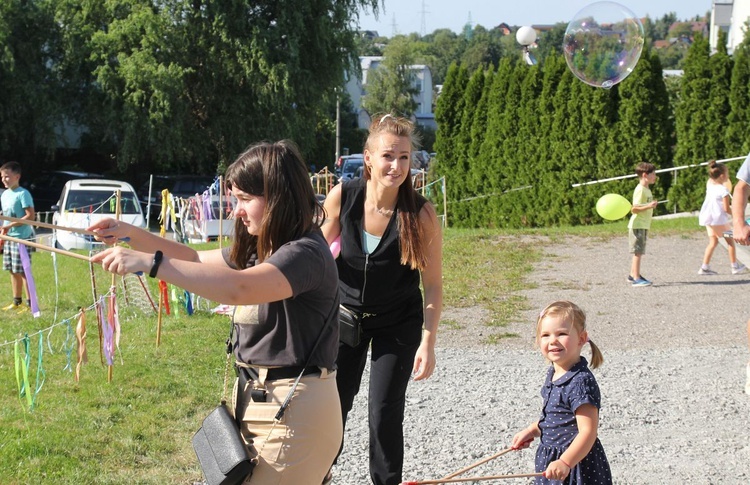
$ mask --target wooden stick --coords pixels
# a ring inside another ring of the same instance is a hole
[[[528,473],[524,474],[513,474],[503,475],[483,476],[433,480],[411,481],[402,482],[401,485],[421,485],[438,484],[449,483],[468,482],[477,481],[494,480],[514,478],[519,478],[543,476],[543,473]]]
[[[223,178],[221,175],[219,178],[219,233],[218,237],[219,241],[219,249],[222,249],[223,229]],[[211,210],[212,208],[212,200],[211,202]]]
[[[157,321],[157,328],[156,345],[157,349],[160,345],[162,325],[162,319],[164,304],[164,297],[163,293],[160,287],[159,296],[158,314]]]
[[[491,456],[478,461],[473,464],[461,469],[458,471],[443,477],[443,479],[449,479],[464,473],[472,469],[485,463],[501,456],[513,450],[512,448],[507,448]]]
[[[116,194],[115,219],[119,221],[121,212],[121,191],[117,189]],[[107,383],[109,383],[112,381],[113,373],[113,365],[108,365]],[[113,272],[111,280],[111,287],[115,288],[116,282],[116,274]]]
[[[26,240],[16,238],[4,235],[0,235],[0,239],[11,242],[22,244],[42,250],[56,253],[72,257],[81,260],[85,261],[89,261],[89,258],[87,256],[76,253],[69,251],[41,244]]]
[[[5,221],[14,222],[46,228],[88,235],[96,236],[98,234],[94,232],[78,228],[61,226],[43,222],[5,216],[0,215],[0,220]]]

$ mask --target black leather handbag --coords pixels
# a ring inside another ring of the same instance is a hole
[[[361,325],[361,315],[354,312],[343,305],[340,305],[339,312],[339,340],[351,347],[355,347],[360,343],[362,334]]]
[[[235,417],[231,415],[226,407],[230,360],[232,353],[232,338],[234,327],[232,322],[229,338],[226,343],[227,359],[224,378],[223,394],[220,405],[205,418],[200,429],[193,435],[192,444],[202,469],[206,482],[210,485],[238,485],[251,476],[258,461],[258,456],[251,458],[240,431],[236,417],[242,419],[243,408],[240,391],[236,400]],[[317,348],[324,335],[325,328],[333,322],[334,305],[310,352],[305,363],[275,417],[275,421],[280,421],[290,403],[298,384],[310,362],[313,353]]]
[[[193,435],[192,444],[202,470],[206,482],[210,485],[238,485],[250,477],[257,462],[257,457],[251,458],[250,454],[241,435],[238,423],[229,411],[226,405],[227,399],[227,392],[232,344],[233,323],[227,343],[227,355],[221,404],[204,419],[201,428]],[[241,401],[237,400],[238,408]]]
[[[204,419],[201,428],[193,435],[192,444],[203,472],[206,482],[210,485],[231,485],[240,484],[251,476],[256,463],[250,456],[240,432],[239,427],[227,408],[225,404],[221,404]]]

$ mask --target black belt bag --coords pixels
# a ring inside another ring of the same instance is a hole
[[[359,314],[354,312],[343,305],[340,305],[339,312],[339,340],[351,347],[356,347],[360,343],[362,335],[361,322],[363,317]]]

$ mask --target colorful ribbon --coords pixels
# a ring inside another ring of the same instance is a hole
[[[19,243],[18,248],[27,284],[29,294],[31,309],[33,316],[37,319],[41,314],[38,305],[37,293],[34,280],[29,256],[25,245]]]
[[[14,351],[15,368],[18,391],[19,399],[21,399],[21,403],[23,403],[23,397],[25,397],[29,408],[31,408],[33,401],[33,396],[27,391],[29,387],[29,374],[28,370],[30,357],[29,352],[29,338],[26,334],[23,339],[15,342]],[[20,350],[20,344],[23,344],[25,354],[23,358],[21,357]]]
[[[75,381],[79,383],[80,377],[80,371],[83,364],[88,363],[86,344],[85,340],[87,335],[84,309],[82,307],[75,332],[78,345],[77,358],[77,363],[75,373]]]
[[[35,383],[35,390],[31,392],[30,380],[29,376],[30,372],[30,339],[27,333],[23,339],[15,341],[14,351],[16,376],[19,398],[22,404],[24,396],[30,412],[35,406],[37,396],[43,386],[46,376],[43,366],[43,359],[44,341],[42,333],[39,333],[37,371]],[[24,355],[21,357],[21,343],[23,346]]]
[[[159,279],[158,286],[160,291],[160,295],[163,303],[165,307],[165,311],[167,315],[170,315],[170,310],[168,294],[167,283]]]
[[[186,311],[189,316],[191,316],[194,312],[191,294],[186,290],[184,290],[184,294],[185,300]]]

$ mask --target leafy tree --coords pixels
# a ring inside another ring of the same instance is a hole
[[[537,185],[539,168],[544,165],[544,160],[539,156],[543,149],[544,135],[539,129],[541,121],[539,107],[544,78],[538,65],[528,66],[519,61],[518,70],[523,76],[521,87],[520,103],[518,107],[518,118],[515,137],[517,141],[515,148],[513,172],[516,186],[521,187]],[[534,225],[535,216],[538,210],[533,190],[524,189],[515,193],[509,201],[513,211],[518,215],[517,224],[523,226],[529,226]]]
[[[654,40],[660,40],[667,39],[669,35],[669,30],[672,25],[677,21],[677,17],[675,12],[671,12],[664,15],[659,19],[654,22],[653,33],[654,31]]]
[[[463,172],[468,175],[475,160],[471,158],[472,129],[475,116],[475,111],[482,98],[484,90],[485,75],[483,67],[477,67],[471,77],[464,91],[463,102],[463,112],[457,135],[455,139],[455,153],[457,157],[456,169]],[[464,193],[469,193],[467,185],[469,177],[468,176],[453,182],[460,184],[459,192]]]
[[[745,36],[741,44],[736,47],[733,52],[734,65],[732,70],[729,100],[731,109],[726,121],[726,150],[729,157],[750,152],[750,140],[747,135],[747,128],[750,121],[750,93],[748,89],[750,85],[750,37],[747,33],[750,29],[750,22],[746,22]]]
[[[439,29],[428,35],[423,38],[428,47],[425,53],[426,64],[430,65],[434,84],[444,84],[449,66],[454,63],[460,63],[461,53],[465,48],[466,41],[449,29]]]
[[[654,23],[648,14],[643,20],[642,24],[644,31],[644,38],[646,39],[646,43],[652,43],[655,39],[655,27]]]
[[[90,128],[88,138],[102,147],[110,147],[120,170],[148,169],[179,171],[209,171],[232,160],[250,141],[264,139],[293,138],[306,154],[314,144],[317,117],[329,106],[336,87],[343,85],[343,73],[358,64],[354,31],[349,27],[359,8],[378,9],[377,0],[249,1],[183,0],[156,3],[149,0],[108,0],[104,2],[79,2],[72,0],[57,1],[57,17],[66,38],[68,70],[89,76],[82,86],[94,95],[85,97],[81,122]]]
[[[380,36],[372,39],[361,34],[357,36],[356,49],[360,56],[383,56],[383,49],[388,42],[388,38]]]
[[[451,181],[447,184],[448,200],[456,200],[460,197],[452,181],[452,177],[458,172],[454,170],[458,162],[458,154],[455,149],[455,142],[459,132],[463,109],[464,92],[468,81],[468,75],[465,68],[456,64],[452,64],[448,71],[441,95],[438,100],[435,112],[435,120],[438,127],[434,149],[437,154],[437,160],[431,168],[437,176],[451,176]],[[449,218],[450,224],[453,219]]]
[[[708,143],[705,149],[708,156],[714,158],[723,158],[727,157],[725,145],[726,125],[731,109],[730,100],[730,92],[733,64],[733,60],[727,55],[726,38],[726,32],[720,30],[717,45],[717,52],[710,57],[709,64],[711,72],[711,85],[708,110],[708,124],[706,128],[709,134]]]
[[[670,104],[657,54],[646,48],[632,74],[617,86],[619,102],[617,120],[608,132],[607,145],[600,147],[599,156],[600,160],[599,175],[602,178],[625,174],[633,174],[635,165],[642,161],[653,163],[657,168],[666,168],[672,165],[671,150],[673,135],[673,128],[670,116]],[[629,197],[635,184],[634,179],[606,183],[607,191],[620,193]],[[660,177],[652,188],[655,197],[662,198],[668,187],[669,177]]]
[[[675,165],[684,165],[699,164],[717,156],[706,150],[710,145],[708,128],[709,124],[709,94],[711,90],[711,72],[709,60],[709,45],[707,40],[699,34],[689,49],[685,64],[685,69],[681,87],[680,102],[676,109],[676,134],[677,142],[675,156]],[[676,183],[672,185],[669,196],[670,206],[677,206],[679,210],[694,210],[699,207],[704,195],[705,170],[681,170],[678,175]]]
[[[367,92],[362,99],[362,107],[371,114],[391,112],[409,117],[416,111],[417,103],[414,98],[418,91],[414,84],[415,76],[410,66],[414,64],[414,58],[410,49],[408,39],[400,36],[391,40],[385,50],[383,59],[376,69],[370,69],[368,73],[367,86]]]
[[[480,67],[485,68],[490,65],[496,66],[503,53],[500,42],[501,36],[497,30],[493,31],[487,31],[483,26],[475,26],[469,42],[461,57],[461,61],[469,72],[473,72]]]
[[[14,159],[22,163],[26,175],[42,168],[47,160],[51,159],[57,146],[62,142],[54,130],[63,124],[65,108],[64,103],[66,96],[56,70],[60,58],[58,30],[50,3],[44,0],[6,0],[0,3],[0,93],[0,160]]]
[[[553,55],[563,55],[562,48],[565,32],[567,28],[567,23],[556,23],[553,28],[547,31],[540,33],[536,43],[539,46],[533,52],[533,53],[537,60],[541,62]]]
[[[692,28],[690,23],[686,22],[681,22],[673,24],[668,33],[669,38],[685,39],[689,39],[692,34]]]

